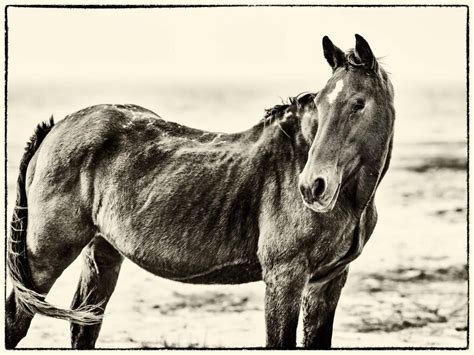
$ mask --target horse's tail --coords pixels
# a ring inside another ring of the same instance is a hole
[[[7,265],[12,284],[14,291],[16,304],[28,313],[33,314],[38,313],[43,315],[67,320],[81,324],[94,324],[100,322],[102,317],[96,313],[97,307],[84,306],[74,310],[67,310],[58,308],[45,301],[45,295],[35,292],[33,289],[31,274],[29,269],[26,244],[28,217],[28,207],[26,189],[25,189],[27,169],[30,161],[46,136],[50,132],[54,125],[53,117],[48,121],[37,126],[33,135],[27,145],[22,159],[20,165],[19,174],[17,182],[17,195],[16,204],[14,207],[10,236],[7,244]]]

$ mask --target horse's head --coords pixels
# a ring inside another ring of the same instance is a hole
[[[306,206],[317,212],[329,212],[335,205],[340,192],[348,182],[357,179],[357,198],[368,200],[372,195],[386,165],[393,134],[394,113],[393,102],[393,89],[387,74],[379,65],[365,39],[357,34],[355,49],[345,53],[335,46],[326,35],[323,39],[323,47],[325,57],[333,69],[333,74],[325,86],[317,95],[314,101],[315,105],[303,116],[301,123],[303,134],[310,147],[306,164],[299,177],[299,188]]]

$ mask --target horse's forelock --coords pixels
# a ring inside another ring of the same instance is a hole
[[[393,89],[392,85],[390,81],[390,73],[385,70],[380,64],[380,60],[385,57],[377,57],[374,63],[374,68],[368,69],[362,62],[361,64],[355,54],[354,49],[350,49],[346,54],[346,60],[343,67],[347,70],[354,69],[364,69],[369,70],[372,76],[376,78],[385,89],[386,92],[393,98]]]
[[[379,64],[379,58],[375,58],[374,64],[374,68],[368,68],[365,64],[360,62],[359,58],[355,55],[355,49],[351,49],[347,51],[345,58],[346,59],[344,65],[346,70],[353,68],[357,69],[364,68],[368,69],[377,76],[380,77],[381,75],[381,69],[382,69]]]

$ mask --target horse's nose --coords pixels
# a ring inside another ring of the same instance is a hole
[[[308,185],[304,184],[300,184],[300,186],[299,186],[301,194],[307,203],[312,203],[320,199],[324,194],[326,190],[326,186],[327,186],[325,179],[321,177],[319,177],[314,180],[312,184]]]
[[[315,200],[317,200],[323,195],[326,190],[326,183],[323,177],[318,177],[314,182],[311,189],[312,195]]]

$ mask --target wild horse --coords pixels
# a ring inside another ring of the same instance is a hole
[[[358,256],[372,233],[377,219],[374,194],[389,165],[394,125],[393,89],[386,72],[380,67],[367,42],[357,34],[355,48],[345,53],[335,46],[327,36],[323,38],[324,55],[332,68],[332,75],[325,87],[316,94],[301,94],[267,111],[263,120],[249,130],[234,134],[220,134],[193,129],[160,119],[155,113],[134,105],[100,105],[87,108],[71,115],[54,125],[52,120],[39,126],[28,144],[20,166],[18,193],[8,244],[7,263],[13,287],[6,304],[6,346],[13,349],[25,335],[35,313],[70,320],[73,348],[93,348],[99,333],[103,312],[115,286],[124,256],[155,275],[178,281],[199,284],[234,284],[261,280],[265,281],[265,316],[268,347],[289,348],[296,346],[296,330],[301,304],[304,318],[304,346],[310,348],[330,348],[336,306],[347,276],[348,264]],[[45,297],[55,281],[85,247],[83,269],[71,310],[57,308],[46,302]]]

